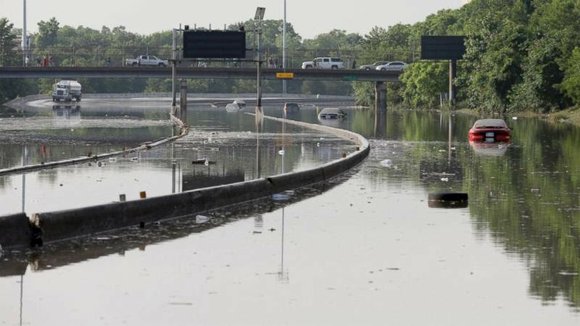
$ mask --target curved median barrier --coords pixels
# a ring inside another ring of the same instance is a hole
[[[179,124],[174,117],[172,121],[181,128],[180,134],[175,136],[170,137],[154,142],[143,144],[137,147],[119,151],[100,154],[57,161],[47,162],[40,164],[29,165],[3,169],[0,169],[0,176],[3,175],[15,173],[23,173],[58,167],[61,166],[78,164],[88,162],[98,161],[106,158],[118,156],[141,151],[148,150],[154,147],[162,145],[176,140],[186,135],[189,129],[179,121]]]
[[[308,170],[286,173],[249,181],[192,190],[180,193],[123,202],[117,202],[81,208],[33,214],[29,221],[23,214],[10,217],[0,217],[0,221],[6,219],[7,225],[11,225],[12,236],[1,237],[5,231],[0,223],[0,246],[7,248],[31,246],[85,236],[106,231],[134,226],[142,226],[148,223],[188,216],[214,209],[249,201],[272,195],[287,190],[326,181],[357,165],[368,156],[370,149],[368,141],[363,137],[350,131],[296,121],[270,117],[263,118],[279,121],[329,133],[353,142],[355,150],[338,159]]]

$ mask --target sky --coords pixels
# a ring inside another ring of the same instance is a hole
[[[185,25],[217,29],[222,29],[227,25],[253,19],[257,6],[266,8],[264,20],[284,20],[284,0],[142,0],[103,0],[93,1],[81,0],[0,0],[0,18],[6,18],[17,28],[23,28],[23,5],[25,1],[27,5],[27,31],[38,32],[37,22],[47,21],[54,17],[59,22],[61,27],[66,25],[74,27],[82,26],[100,30],[103,25],[112,28],[123,25],[130,32],[147,35],[152,33],[170,30]],[[398,23],[411,24],[422,21],[429,15],[443,9],[457,9],[469,0],[358,0],[354,1],[306,0],[286,0],[286,19],[303,39],[311,39],[319,35],[337,29],[365,36],[375,26],[387,28]]]

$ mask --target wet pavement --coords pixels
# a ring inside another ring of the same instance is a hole
[[[86,325],[385,325],[577,325],[580,321],[580,248],[578,234],[580,226],[580,130],[569,126],[554,127],[535,119],[515,119],[508,121],[514,136],[513,143],[487,147],[469,145],[466,134],[475,117],[416,112],[394,112],[378,117],[367,111],[349,110],[348,118],[336,124],[371,139],[371,155],[362,165],[328,184],[289,191],[257,202],[226,208],[199,216],[47,246],[36,253],[4,253],[0,267],[0,323],[8,325],[55,325],[76,323]],[[96,197],[100,200],[116,200],[120,191],[135,195],[145,187],[171,192],[210,181],[196,176],[251,179],[259,174],[306,167],[339,156],[344,143],[303,130],[286,130],[283,134],[279,125],[266,125],[260,138],[255,136],[253,119],[199,108],[188,115],[195,133],[165,150],[146,152],[135,160],[129,157],[96,166],[69,167],[24,179],[45,179],[34,184],[52,183],[52,189],[77,188],[70,202],[83,202],[82,197]],[[468,208],[430,208],[426,198],[433,192],[460,192],[469,194]],[[299,120],[316,121],[316,105],[300,111]],[[77,191],[87,184],[108,184],[103,190]],[[23,176],[13,176],[2,184],[18,188]],[[207,157],[217,164],[191,165],[187,161]],[[265,151],[256,159],[256,141],[266,140]],[[8,199],[2,191],[2,204],[19,200],[18,194]],[[179,161],[177,178],[173,178],[173,161]],[[212,130],[212,114],[221,117]],[[67,199],[56,196],[47,202],[63,202]],[[264,163],[261,169],[255,168],[258,161]],[[66,183],[78,179],[76,186]]]

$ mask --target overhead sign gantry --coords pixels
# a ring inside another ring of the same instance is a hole
[[[453,106],[455,101],[456,88],[454,82],[456,77],[457,61],[463,58],[466,50],[465,45],[465,36],[421,36],[421,60],[449,60],[449,99]]]

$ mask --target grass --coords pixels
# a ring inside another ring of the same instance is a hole
[[[553,113],[547,115],[547,120],[554,123],[568,123],[572,124],[576,126],[580,126],[580,107],[576,107]]]

